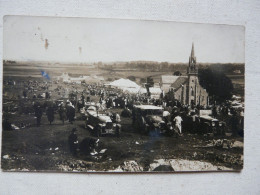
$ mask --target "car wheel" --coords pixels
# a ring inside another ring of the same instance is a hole
[[[154,128],[150,130],[149,133],[150,136],[154,137],[158,135],[158,132],[156,128]]]
[[[159,128],[155,128],[154,133],[155,131],[155,136],[161,135],[160,134],[160,129]]]
[[[144,125],[142,128],[142,133],[145,135],[147,135],[149,132],[148,126]]]

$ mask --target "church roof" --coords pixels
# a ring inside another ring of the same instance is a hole
[[[170,86],[175,90],[179,89],[180,87],[188,81],[188,77],[186,76],[178,76],[178,77],[175,82]]]
[[[170,84],[174,83],[178,78],[180,76],[168,75],[162,75],[161,77],[162,79],[162,83],[164,84],[168,84],[166,83]]]

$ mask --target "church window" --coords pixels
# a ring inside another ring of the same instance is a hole
[[[191,88],[191,96],[194,96],[194,91],[192,87]]]

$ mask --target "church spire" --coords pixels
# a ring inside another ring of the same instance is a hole
[[[194,58],[195,57],[194,54],[194,43],[192,43],[192,44],[191,57]]]
[[[196,59],[194,51],[194,43],[192,43],[191,56],[190,54],[189,61],[189,66],[187,70],[187,73],[190,74],[197,74]]]

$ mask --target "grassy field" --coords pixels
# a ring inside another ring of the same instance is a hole
[[[33,77],[41,77],[41,71],[46,71],[50,76],[50,77],[55,79],[55,77],[60,75],[64,72],[68,72],[71,75],[76,77],[82,75],[94,75],[103,76],[105,80],[111,79],[126,78],[130,76],[136,77],[136,81],[139,82],[141,78],[146,78],[149,76],[153,77],[155,83],[160,82],[161,75],[172,75],[174,72],[162,71],[158,72],[158,71],[153,72],[148,70],[149,71],[140,71],[135,69],[131,71],[128,70],[124,71],[123,69],[119,71],[109,70],[103,69],[93,66],[81,66],[73,64],[56,64],[52,65],[45,63],[35,64],[31,63],[27,64],[23,63],[21,64],[4,64],[3,69],[5,79],[9,76],[26,77],[28,76]],[[244,88],[244,83],[245,79],[243,74],[230,74],[226,75],[231,79],[233,84],[234,84],[235,88]],[[186,74],[183,71],[182,74]],[[179,70],[174,70],[177,71]]]

